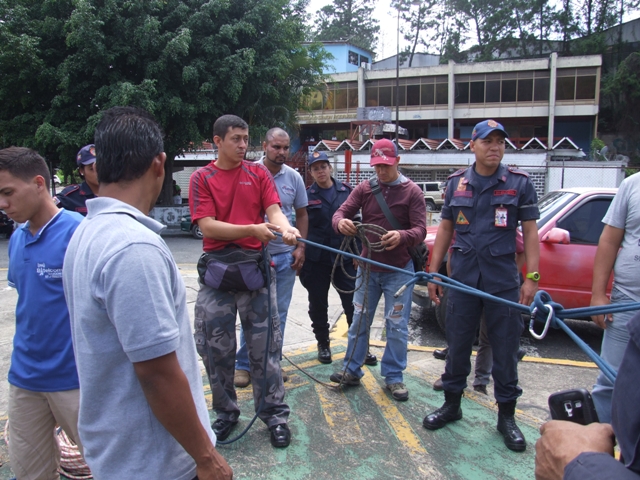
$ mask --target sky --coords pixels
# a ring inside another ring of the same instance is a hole
[[[397,44],[397,10],[391,7],[391,0],[369,0],[369,4],[374,5],[374,12],[373,16],[378,19],[381,28],[378,45],[376,52],[376,61],[384,59],[396,54]],[[316,11],[324,6],[332,3],[332,0],[310,0],[307,10],[313,17]],[[635,11],[631,15],[627,14],[624,17],[624,22],[626,22],[640,17],[640,11]],[[400,48],[402,49],[409,44],[400,34]],[[561,0],[551,0],[552,2]]]

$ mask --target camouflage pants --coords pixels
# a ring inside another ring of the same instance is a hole
[[[197,350],[203,360],[208,376],[212,393],[212,404],[218,418],[226,420],[236,421],[240,414],[233,380],[235,367],[236,341],[235,326],[238,312],[248,349],[255,410],[257,411],[263,394],[265,398],[259,417],[269,427],[287,422],[290,409],[284,402],[285,389],[282,380],[280,365],[280,352],[282,344],[282,337],[279,322],[275,283],[275,273],[272,267],[270,289],[264,288],[250,292],[223,292],[201,284],[195,307],[195,338]],[[272,312],[270,319],[268,313],[268,294],[271,295]],[[271,341],[267,341],[268,322],[271,322]],[[266,370],[263,368],[266,355]]]

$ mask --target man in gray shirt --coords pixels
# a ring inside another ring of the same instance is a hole
[[[263,144],[265,155],[261,161],[267,168],[274,178],[280,199],[282,211],[291,225],[295,225],[298,229],[302,238],[306,238],[308,229],[307,196],[305,185],[299,173],[284,163],[289,156],[290,142],[289,135],[283,130],[279,128],[272,128],[266,134],[266,138]],[[276,270],[277,308],[283,340],[288,310],[291,300],[297,272],[301,269],[305,258],[305,244],[299,241],[296,246],[286,245],[280,236],[268,243],[267,248]],[[250,383],[249,364],[247,349],[243,333],[241,332],[239,349],[236,356],[236,371],[234,377],[234,383],[236,387],[246,387]],[[283,381],[288,380],[283,371]]]
[[[640,301],[640,174],[634,174],[623,181],[606,214],[602,221],[605,225],[599,241],[594,264],[591,306],[606,305],[610,303],[627,303]],[[618,370],[629,339],[627,328],[628,322],[636,312],[629,311],[612,314],[595,316],[592,321],[605,330],[600,354],[614,369]],[[600,372],[592,393],[600,423],[611,423],[611,412],[613,384]],[[611,294],[611,301],[606,295],[606,290],[612,270],[615,279]]]
[[[80,397],[79,434],[84,446],[85,458],[95,478],[169,478],[177,480],[232,479],[232,470],[215,448],[215,438],[211,430],[187,308],[185,286],[169,249],[158,233],[164,227],[147,215],[161,191],[165,174],[165,155],[160,127],[146,111],[132,107],[115,107],[106,111],[95,132],[100,197],[87,201],[88,214],[70,241],[63,267],[63,284],[70,313],[73,342],[81,388]]]

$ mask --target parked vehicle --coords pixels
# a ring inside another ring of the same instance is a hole
[[[569,188],[550,192],[539,200],[540,218],[537,222],[540,245],[540,261],[538,270],[541,276],[538,288],[550,294],[553,300],[568,309],[589,306],[590,302],[594,260],[598,242],[604,226],[601,221],[618,189],[598,188]],[[424,307],[433,308],[425,286],[415,286],[413,298],[414,302]],[[440,326],[444,331],[446,323],[446,288],[445,294],[435,313]],[[432,252],[438,226],[428,227],[425,242]],[[446,274],[446,256],[439,273]],[[612,279],[610,279],[608,289],[610,293]],[[526,265],[523,270],[526,274]]]
[[[203,239],[203,235],[198,225],[191,222],[191,215],[187,215],[183,217],[182,216],[180,225],[182,231],[190,232],[193,237],[197,239],[202,240]]]
[[[444,202],[444,193],[441,188],[441,182],[414,182],[419,186],[423,192],[424,197],[427,211],[431,211],[432,212],[441,209]]]

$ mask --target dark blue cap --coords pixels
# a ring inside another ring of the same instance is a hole
[[[317,151],[310,153],[308,157],[308,164],[311,165],[316,162],[321,161],[323,161],[330,162],[330,161],[326,153],[322,151]]]
[[[473,130],[471,139],[475,141],[477,138],[483,139],[487,137],[491,132],[496,131],[503,133],[505,137],[509,136],[508,134],[502,125],[494,120],[489,119],[481,122],[476,125]]]
[[[83,147],[80,150],[77,155],[77,159],[76,159],[78,167],[91,164],[96,161],[95,148],[94,144],[90,144]]]

